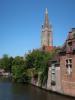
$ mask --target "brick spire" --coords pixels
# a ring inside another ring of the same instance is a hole
[[[44,25],[42,25],[42,31],[41,44],[42,47],[52,47],[53,45],[52,30],[51,24],[50,26],[49,23],[48,16],[48,12],[47,7],[45,11],[45,16]]]
[[[48,11],[46,7],[45,13],[45,17],[44,28],[46,27],[49,28],[49,24],[48,15]]]

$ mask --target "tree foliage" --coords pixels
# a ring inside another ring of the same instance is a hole
[[[26,56],[26,65],[28,69],[31,68],[29,69],[33,68],[32,69],[34,68],[34,70],[36,73],[32,75],[36,76],[34,75],[41,73],[40,76],[40,80],[41,84],[45,84],[47,82],[48,68],[48,64],[49,60],[51,60],[53,58],[57,51],[55,50],[57,49],[53,50],[52,52],[46,52],[38,50],[34,50]]]
[[[4,55],[3,56],[1,60],[0,58],[0,68],[6,69],[4,70],[7,71],[11,72],[12,63],[13,61],[13,57],[8,57],[8,55],[6,54]]]
[[[14,81],[21,82],[29,82],[32,77],[37,78],[40,76],[40,81],[41,85],[42,85],[46,84],[47,80],[48,70],[48,65],[49,61],[53,58],[56,53],[58,53],[59,49],[55,49],[51,52],[46,52],[39,50],[34,50],[25,55],[25,60],[23,57],[17,56],[15,58],[11,57],[8,57],[8,55],[4,55],[0,60],[0,68],[2,68],[6,70],[7,71],[11,72],[12,74],[12,78]]]
[[[25,71],[26,71],[25,64],[25,59],[24,61],[23,57],[20,57],[18,56],[14,58],[12,66],[12,76],[14,81],[19,82],[24,82],[25,80],[25,78],[27,78]]]

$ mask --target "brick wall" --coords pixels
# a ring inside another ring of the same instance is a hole
[[[60,58],[60,62],[61,76],[61,85],[63,93],[71,95],[74,95],[75,97],[75,55],[64,55],[66,56],[61,56]],[[66,61],[66,59],[70,58],[68,57],[72,58],[72,71],[71,75],[68,75],[65,61]]]

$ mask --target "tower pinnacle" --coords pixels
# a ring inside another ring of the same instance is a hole
[[[48,11],[46,7],[46,12],[44,13],[48,14]]]
[[[48,11],[46,7],[45,14],[45,18],[44,27],[49,27],[48,15]]]

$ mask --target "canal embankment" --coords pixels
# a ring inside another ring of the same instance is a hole
[[[50,90],[49,90],[45,87],[38,86],[34,84],[30,83],[28,83],[32,86],[38,88],[47,92],[57,94],[55,95],[60,95],[61,96],[70,98],[75,99],[75,96],[69,95],[70,94],[65,94],[61,92]]]

